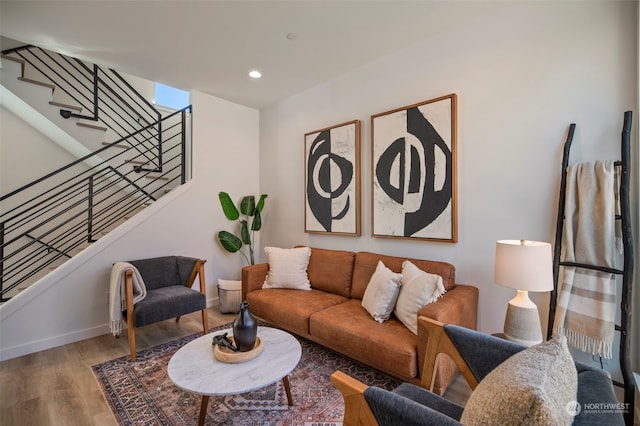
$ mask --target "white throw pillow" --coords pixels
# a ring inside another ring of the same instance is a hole
[[[370,313],[374,320],[381,323],[389,319],[397,300],[400,289],[402,275],[392,271],[385,266],[382,261],[379,261],[375,271],[370,280],[365,291],[362,301],[362,306]]]
[[[262,288],[283,288],[303,290],[310,290],[311,286],[308,278],[307,271],[311,250],[309,247],[304,247],[287,249],[272,247],[265,247],[265,251],[269,265],[269,270]]]
[[[471,395],[465,406],[460,422],[465,425],[493,425],[516,424],[535,426],[558,425],[571,425],[573,418],[567,408],[569,403],[577,401],[577,373],[575,365],[566,343],[566,337],[561,336],[522,351],[513,355],[489,373],[478,385]]]
[[[438,275],[428,273],[420,269],[408,260],[402,263],[402,281],[399,296],[395,308],[394,314],[408,329],[417,335],[417,313],[419,309],[428,304],[434,302],[445,293],[442,277]]]

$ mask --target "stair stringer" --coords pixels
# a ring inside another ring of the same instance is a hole
[[[184,211],[185,199],[195,183],[191,180],[172,191],[91,245],[8,301],[0,305],[0,361],[40,351],[109,333],[107,294],[109,287],[110,268],[113,262],[134,257],[145,257],[137,253],[126,253],[133,250],[128,242],[131,238],[138,239],[146,239],[144,227],[145,222],[157,214],[169,209]],[[118,253],[119,259],[112,258],[113,253],[105,254],[110,250]],[[211,307],[216,301],[209,297],[207,305]],[[79,318],[85,318],[80,324],[73,323]],[[150,246],[150,251],[159,248]]]

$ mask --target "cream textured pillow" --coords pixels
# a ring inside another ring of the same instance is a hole
[[[402,263],[402,281],[399,296],[395,308],[394,314],[408,329],[417,335],[417,313],[420,308],[427,304],[434,302],[445,293],[442,277],[438,275],[428,273],[420,269],[408,260]]]
[[[400,289],[402,275],[392,271],[385,266],[382,261],[378,261],[377,267],[368,284],[362,300],[362,306],[370,313],[374,320],[380,323],[388,320],[394,308]]]
[[[466,404],[460,422],[467,426],[517,424],[532,426],[539,425],[571,425],[573,418],[567,409],[568,402],[577,401],[577,373],[575,365],[567,346],[566,337],[561,336],[527,349],[510,357],[487,375],[472,393]]]
[[[285,249],[273,247],[265,247],[265,251],[269,265],[269,270],[262,288],[283,288],[303,290],[310,290],[311,288],[307,273],[307,268],[312,250],[308,247]]]

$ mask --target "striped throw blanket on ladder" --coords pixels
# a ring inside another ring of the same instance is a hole
[[[613,161],[599,161],[594,163],[583,163],[575,164],[567,168],[567,179],[562,247],[562,261],[615,268],[616,227],[615,216],[617,209],[617,174]],[[616,299],[616,282],[614,274],[577,267],[564,266],[558,290],[557,307],[554,322],[554,335],[566,335],[569,344],[585,352],[605,358],[612,358],[612,346],[615,327]]]

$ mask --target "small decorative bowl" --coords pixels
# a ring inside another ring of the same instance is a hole
[[[261,339],[258,337],[256,337],[256,341],[254,345],[253,349],[243,352],[235,352],[230,349],[226,347],[222,347],[218,345],[214,345],[214,354],[217,359],[222,362],[227,363],[239,363],[247,361],[252,359],[258,356],[262,352],[263,346]],[[232,335],[230,338],[235,346],[235,342]]]

